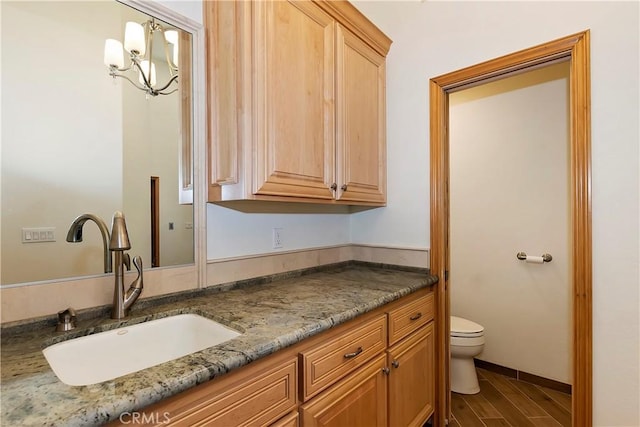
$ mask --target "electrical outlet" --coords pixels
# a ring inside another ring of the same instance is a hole
[[[283,248],[283,238],[282,231],[283,233],[283,228],[273,228],[273,247],[274,249]]]

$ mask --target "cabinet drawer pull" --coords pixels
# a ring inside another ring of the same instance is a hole
[[[422,317],[422,313],[420,312],[410,317],[410,320],[414,321],[417,320]]]
[[[358,348],[355,352],[344,354],[344,358],[346,359],[350,359],[355,357],[359,355],[359,354],[363,352],[363,348],[362,347],[358,347]]]
[[[393,360],[392,363],[391,363],[394,368],[399,368],[399,361],[395,360]]]

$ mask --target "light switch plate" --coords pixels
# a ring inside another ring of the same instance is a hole
[[[22,243],[33,243],[54,242],[56,241],[55,236],[55,227],[34,227],[30,228],[22,228]]]

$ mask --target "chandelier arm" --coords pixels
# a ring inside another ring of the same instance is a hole
[[[117,75],[117,72],[125,72],[131,70],[133,67],[134,62],[133,60],[131,64],[129,67],[123,68],[119,68],[115,65],[110,65],[109,68],[109,74],[113,76]]]
[[[145,87],[139,85],[132,80],[128,77],[124,75],[118,74],[111,74],[112,77],[119,77],[125,79],[130,82],[133,86],[140,90],[147,92],[149,92],[149,89]]]
[[[178,88],[175,89],[169,92],[159,92],[158,90],[157,94],[160,95],[169,95],[176,92],[177,90],[178,92]]]
[[[175,75],[170,79],[166,85],[161,88],[157,89],[156,92],[160,92],[163,91],[169,87],[172,83],[178,79],[178,75]]]

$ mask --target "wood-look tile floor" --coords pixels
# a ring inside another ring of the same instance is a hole
[[[449,426],[458,427],[481,427],[510,426],[515,427],[546,426],[571,426],[571,395],[504,376],[482,369],[477,369],[481,392],[474,395],[467,395],[452,393],[452,419]]]

